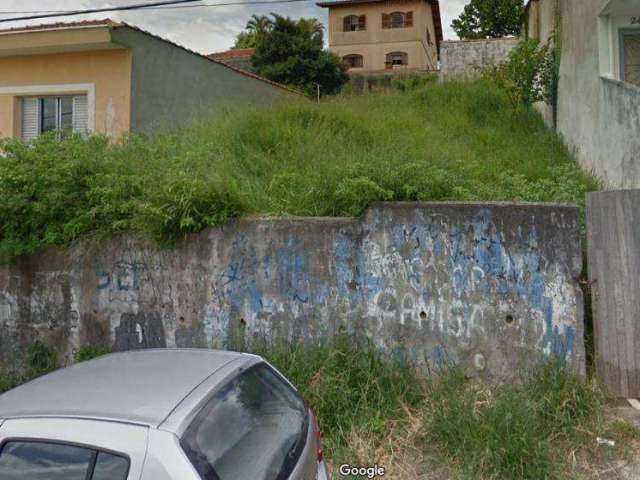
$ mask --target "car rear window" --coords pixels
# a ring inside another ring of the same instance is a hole
[[[125,457],[84,447],[57,443],[51,443],[36,441],[8,441],[2,447],[0,454],[0,479],[5,480],[113,480],[126,480],[129,468],[129,461]]]
[[[219,391],[198,414],[181,439],[182,447],[203,480],[236,480],[240,479],[263,480],[280,480],[288,478],[296,464],[304,447],[308,426],[308,414],[304,403],[292,387],[266,364],[258,364],[237,377]]]

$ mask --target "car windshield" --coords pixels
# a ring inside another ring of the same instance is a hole
[[[306,406],[297,393],[266,364],[259,364],[238,376],[214,396],[197,416],[183,436],[181,445],[203,480],[234,480],[241,479],[264,480],[281,480],[289,477],[303,449],[308,427]]]

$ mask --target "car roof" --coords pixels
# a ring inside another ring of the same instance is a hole
[[[214,388],[216,373],[231,363],[242,365],[246,363],[255,363],[257,356],[224,351],[163,349],[132,351],[112,354],[65,368],[39,378],[14,389],[0,396],[0,418],[55,417],[89,418],[140,424],[157,427],[171,414],[181,402],[204,382]],[[224,381],[225,376],[221,375],[219,381]]]

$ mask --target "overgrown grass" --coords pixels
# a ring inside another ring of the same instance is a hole
[[[389,422],[405,417],[405,407],[417,408],[424,398],[423,384],[414,368],[402,361],[385,359],[370,342],[358,342],[346,334],[341,334],[325,345],[311,345],[282,343],[253,345],[249,350],[264,357],[284,374],[294,385],[298,386],[302,395],[309,403],[320,420],[324,436],[324,446],[330,458],[347,460],[354,455],[352,440],[354,435],[368,438],[383,439],[389,432]]]
[[[522,378],[522,385],[488,385],[484,383],[467,381],[462,371],[455,367],[448,370],[446,374],[430,381],[427,394],[426,439],[451,461],[465,478],[512,479],[551,479],[572,478],[564,455],[572,449],[582,448],[595,441],[594,431],[601,425],[604,397],[600,392],[557,362],[552,361],[540,366]]]
[[[627,459],[640,438],[638,428],[620,419],[606,419],[604,414],[605,398],[597,388],[559,362],[549,361],[521,376],[520,382],[506,384],[467,378],[460,367],[449,365],[433,370],[431,376],[398,358],[387,358],[369,342],[341,333],[324,345],[290,344],[284,342],[256,343],[244,349],[262,355],[295,384],[318,416],[324,435],[323,444],[327,458],[334,468],[335,478],[342,478],[336,469],[342,463],[385,466],[389,479],[419,478],[435,470],[447,472],[437,478],[524,480],[593,478],[584,474],[593,464],[600,465]],[[45,345],[37,341],[29,350],[26,375],[0,373],[0,392],[51,370],[56,355]],[[79,350],[74,360],[83,361],[108,353],[103,349],[86,347]],[[616,447],[598,446],[597,436],[616,441]],[[578,466],[570,460],[581,455],[588,459]]]
[[[180,132],[151,139],[130,136],[119,145],[109,145],[105,139],[73,137],[61,142],[47,136],[28,147],[15,140],[0,143],[4,156],[0,157],[0,255],[7,257],[33,252],[52,244],[65,244],[89,232],[117,233],[135,231],[167,242],[241,215],[253,213],[320,216],[357,215],[373,200],[517,200],[574,202],[582,205],[585,192],[596,188],[596,180],[581,171],[556,136],[533,111],[513,114],[504,95],[488,84],[404,82],[401,89],[359,96],[338,96],[319,105],[307,102],[234,110]]]
[[[559,362],[550,361],[524,374],[514,385],[467,379],[460,366],[443,366],[428,377],[410,365],[386,359],[371,344],[359,345],[349,336],[341,336],[328,345],[314,346],[277,344],[256,349],[297,385],[318,414],[324,431],[327,456],[336,467],[342,463],[381,464],[387,466],[388,478],[415,478],[443,465],[448,471],[445,478],[529,480],[579,478],[581,468],[569,462],[570,452],[585,451],[591,456],[597,454],[596,437],[601,435],[619,442],[620,451],[608,452],[609,457],[624,457],[624,450],[640,437],[638,429],[623,421],[605,422],[604,415],[605,397],[598,389]]]

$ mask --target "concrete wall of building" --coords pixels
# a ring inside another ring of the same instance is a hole
[[[541,40],[545,42],[548,37],[545,33],[552,31],[555,25],[555,5],[559,6],[559,17],[561,21],[561,58],[557,128],[584,168],[595,172],[611,188],[629,188],[640,187],[640,88],[620,81],[616,77],[616,36],[614,31],[611,45],[607,45],[609,34],[603,31],[604,18],[600,14],[607,5],[614,5],[612,27],[630,24],[633,10],[632,2],[617,2],[611,3],[607,0],[535,0],[530,5],[543,12],[535,17],[540,20],[529,19],[529,31],[535,32],[531,22],[540,21]],[[548,107],[544,107],[545,117],[551,125]],[[615,13],[616,4],[621,7],[620,14]]]
[[[133,56],[131,82],[131,130],[135,133],[152,133],[187,125],[193,121],[226,107],[248,104],[267,104],[286,98],[301,98],[299,95],[273,84],[245,75],[206,58],[139,31],[122,27],[113,29],[112,36],[114,41],[131,49]]]
[[[329,13],[329,45],[331,50],[342,57],[352,54],[358,54],[364,56],[364,67],[352,71],[369,71],[384,70],[386,54],[399,51],[408,53],[408,68],[427,70],[437,70],[437,52],[435,28],[431,6],[423,0],[409,0],[397,3],[389,2],[331,7]],[[382,13],[388,13],[413,11],[413,26],[406,28],[382,28]],[[366,15],[366,31],[344,32],[343,19],[350,15]]]
[[[441,44],[441,53],[440,76],[442,80],[471,80],[479,77],[481,69],[492,63],[500,63],[506,60],[510,52],[518,43],[518,38],[502,38],[498,39],[468,40],[464,41],[446,41]]]
[[[50,54],[0,57],[0,89],[7,88],[37,86],[45,87],[37,91],[40,96],[50,93],[47,88],[63,85],[90,84],[95,86],[95,132],[116,138],[129,131],[130,124],[131,84],[131,52],[121,48],[116,49]],[[21,96],[16,94],[0,94],[0,137],[20,137]],[[68,93],[83,93],[70,91]]]
[[[76,245],[69,251],[54,251],[24,259],[0,271],[0,363],[14,365],[22,359],[27,346],[38,338],[56,347],[64,358],[82,344],[106,345],[117,350],[165,346],[227,348],[242,340],[282,337],[294,341],[321,342],[341,328],[371,338],[379,348],[391,354],[403,353],[421,364],[457,361],[474,375],[507,375],[547,354],[569,359],[582,372],[584,364],[582,292],[577,280],[582,268],[579,210],[570,206],[525,204],[397,203],[373,205],[360,219],[247,219],[188,238],[171,251],[129,238]]]

